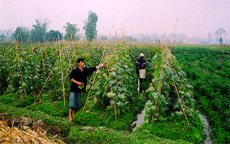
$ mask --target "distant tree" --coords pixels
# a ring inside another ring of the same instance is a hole
[[[62,38],[62,34],[58,31],[50,30],[47,34],[47,40],[51,42],[54,41],[59,41],[60,40],[61,42]]]
[[[46,37],[47,31],[48,21],[47,23],[46,19],[44,23],[40,23],[39,20],[36,19],[35,22],[36,20],[36,25],[33,25],[33,29],[31,31],[31,40],[34,42],[42,42],[40,43],[44,42]]]
[[[107,39],[107,36],[101,36],[100,40],[101,39],[103,41],[107,41],[108,37]]]
[[[72,24],[68,22],[67,21],[67,26],[64,26],[66,32],[65,39],[65,40],[70,41],[72,41],[78,39],[76,36],[77,36],[77,32],[80,30],[78,29],[76,24]]]
[[[0,36],[0,42],[4,42],[6,38],[5,34],[3,33],[1,33]]]
[[[173,41],[174,44],[177,44],[177,40],[175,38]]]
[[[179,39],[178,44],[183,44],[183,40],[181,39]]]
[[[125,38],[124,36],[124,41],[128,41],[133,42],[137,40],[131,36],[126,36]]]
[[[119,41],[118,40],[116,36],[112,36],[111,39],[112,43],[113,42]]]
[[[88,14],[88,19],[85,23],[85,26],[83,28],[85,31],[85,35],[87,40],[90,41],[92,41],[95,37],[96,39],[97,34],[96,25],[98,18],[97,14],[91,11],[89,11]]]
[[[215,32],[216,36],[216,41],[220,43],[222,46],[223,42],[223,35],[225,34],[225,30],[221,28],[220,28]]]
[[[17,28],[14,33],[13,36],[16,41],[21,42],[29,41],[30,37],[30,34],[28,29],[24,27],[17,27]]]
[[[222,36],[219,40],[221,46],[223,43],[223,41]]]

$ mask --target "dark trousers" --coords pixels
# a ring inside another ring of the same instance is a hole
[[[143,81],[143,79],[140,78],[140,88],[139,89],[141,93],[143,89],[142,83]]]
[[[73,110],[78,111],[80,108],[80,104],[81,92],[70,92],[69,103],[68,108],[73,109]]]
[[[142,83],[143,81],[144,80],[139,78],[139,82],[141,82],[139,84],[141,85],[138,85],[138,81],[137,79],[136,83],[139,87],[139,92],[142,92],[143,88]]]

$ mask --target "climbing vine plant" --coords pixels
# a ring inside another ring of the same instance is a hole
[[[146,91],[149,99],[145,105],[146,115],[145,117],[146,121],[154,121],[158,120],[163,121],[169,116],[175,117],[176,116],[184,116],[189,127],[188,117],[194,117],[194,101],[191,90],[192,86],[188,84],[185,78],[186,74],[182,70],[172,54],[169,48],[161,46],[163,47],[157,47],[155,55],[152,58],[151,62],[152,68],[151,72],[152,81],[149,85],[149,87]]]
[[[137,85],[136,83],[137,77],[135,73],[135,67],[133,67],[133,63],[124,45],[118,45],[113,49],[107,49],[106,55],[104,55],[103,60],[109,64],[102,69],[98,70],[95,75],[91,79],[89,85],[87,85],[87,89],[90,91],[87,98],[83,111],[86,109],[90,111],[95,108],[102,107],[106,108],[106,110],[111,112],[114,114],[114,118],[117,119],[119,116],[128,112],[132,109],[137,109],[141,106],[143,101],[140,95],[137,90]]]

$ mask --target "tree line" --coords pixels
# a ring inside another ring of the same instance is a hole
[[[16,29],[12,36],[14,41],[21,42],[35,42],[33,43],[41,42],[39,43],[45,42],[62,41],[64,38],[66,41],[70,41],[79,40],[79,36],[78,33],[79,29],[76,24],[72,24],[68,22],[64,28],[66,32],[66,33],[64,36],[61,32],[53,30],[47,31],[48,22],[47,21],[43,22],[40,22],[40,21],[36,19],[36,24],[31,27],[34,27],[30,30],[25,27],[21,26],[16,28]],[[89,11],[88,14],[88,18],[84,25],[83,29],[85,32],[85,36],[88,41],[93,41],[97,36],[96,23],[97,25],[98,18],[97,14],[91,11]],[[5,41],[3,40],[7,37],[3,34],[1,34],[0,37],[0,41]]]

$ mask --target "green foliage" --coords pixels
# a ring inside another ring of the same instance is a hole
[[[88,14],[88,20],[85,22],[85,26],[83,28],[85,31],[86,39],[89,41],[91,41],[96,38],[97,35],[96,24],[98,20],[98,18],[97,14],[91,11],[89,11]]]
[[[143,104],[143,100],[137,90],[135,68],[134,68],[130,57],[127,53],[124,48],[125,44],[121,45],[117,45],[116,47],[121,49],[119,51],[115,51],[107,52],[107,55],[103,59],[108,62],[108,66],[102,68],[92,75],[91,79],[89,79],[89,83],[86,87],[88,91],[91,89],[90,93],[85,94],[90,97],[87,100],[86,106],[82,114],[82,110],[73,118],[75,122],[86,125],[86,124],[94,126],[105,126],[110,128],[119,129],[129,129],[129,126],[134,118],[134,115],[142,108]],[[97,110],[102,110],[104,114],[100,115],[102,114]]]
[[[20,96],[15,94],[7,94],[9,95],[4,95],[0,96],[0,99],[1,103],[11,105],[17,105],[18,101]]]
[[[14,33],[13,35],[14,39],[18,42],[26,42],[30,40],[30,34],[28,29],[23,27],[17,27],[17,28]]]
[[[218,128],[213,128],[214,134],[219,136],[218,142],[224,142],[228,135],[229,121],[229,73],[230,65],[228,56],[219,56],[215,62],[212,58],[216,55],[215,51],[210,52],[204,48],[198,49],[196,53],[187,48],[190,53],[180,53],[182,58],[180,62],[184,67],[180,68],[181,65],[176,61],[174,57],[168,57],[170,53],[166,53],[163,49],[158,46],[145,44],[131,44],[123,42],[116,43],[76,42],[65,42],[61,43],[48,43],[25,45],[18,43],[8,45],[0,49],[0,68],[1,92],[0,100],[2,104],[12,108],[9,112],[13,115],[13,108],[16,109],[15,115],[24,115],[36,117],[41,113],[44,121],[53,125],[58,122],[53,119],[62,117],[67,115],[68,111],[67,107],[70,83],[68,77],[72,69],[76,68],[76,62],[77,58],[81,57],[85,59],[85,66],[90,67],[95,66],[103,62],[107,62],[108,66],[102,68],[88,77],[87,91],[82,95],[81,102],[81,109],[73,119],[75,124],[88,125],[100,127],[105,127],[119,130],[123,129],[128,130],[135,116],[143,107],[144,100],[138,92],[136,81],[138,78],[135,72],[135,63],[136,59],[140,53],[144,53],[147,61],[147,76],[144,82],[144,86],[147,90],[146,113],[146,120],[149,121],[145,135],[140,131],[136,133],[137,141],[146,142],[152,135],[153,131],[158,128],[156,135],[173,139],[170,128],[175,135],[180,135],[178,131],[185,128],[187,131],[186,136],[182,135],[181,138],[187,141],[196,142],[200,141],[202,129],[198,121],[199,119],[194,112],[194,104],[191,83],[194,88],[194,96],[207,111],[210,116],[208,118],[212,117],[211,125],[218,125]],[[178,92],[181,97],[185,112],[191,127],[188,128],[174,85],[176,85]],[[107,138],[104,134],[99,133],[95,133],[88,137],[92,142],[102,142],[97,140],[102,137]],[[85,142],[87,140],[82,137],[88,134],[77,132],[71,136],[70,140],[75,140],[78,138]],[[215,47],[215,50],[219,49],[218,53],[226,53],[229,51],[221,47]],[[170,123],[175,126],[165,126],[164,133],[154,123],[162,127]],[[66,107],[63,106],[63,90],[66,100]],[[37,97],[38,99],[33,109],[33,114],[29,114],[30,112]],[[63,124],[65,131],[69,131],[69,127]],[[156,109],[153,122],[151,123],[154,109]],[[87,98],[86,108],[82,114],[82,111]],[[193,131],[195,135],[188,138]],[[223,115],[217,115],[216,111],[220,112]],[[158,86],[161,86],[160,91],[158,91]],[[155,106],[156,99],[158,99],[157,105]],[[119,137],[111,140],[118,139],[124,139]],[[174,51],[178,52],[175,46]],[[195,54],[194,57],[189,54]],[[188,76],[190,80],[186,80]]]
[[[51,42],[56,41],[62,41],[62,34],[58,31],[50,30],[47,34],[47,40]]]
[[[36,25],[33,25],[33,28],[30,33],[31,33],[31,41],[34,42],[39,42],[41,43],[46,41],[47,28],[48,22],[46,21],[43,23],[42,23],[38,20],[36,18],[35,22],[36,20]]]
[[[28,109],[33,109],[35,111],[42,111],[52,116],[57,117],[62,117],[66,115],[68,115],[68,108],[66,107],[64,107],[64,102],[62,101],[57,101],[45,100],[41,102],[40,103],[35,105],[36,106],[31,105],[26,107]],[[67,101],[66,104],[67,105],[68,105]]]
[[[18,107],[25,107],[34,103],[36,97],[30,97],[32,96],[24,97],[19,96],[21,95],[13,94],[6,94],[8,95],[4,95],[0,97],[1,103],[2,103],[13,106]]]
[[[158,136],[162,138],[167,138],[177,140],[182,139],[189,142],[200,143],[202,140],[202,130],[203,126],[198,116],[194,110],[194,101],[192,91],[191,92],[192,87],[187,81],[185,72],[183,72],[180,66],[174,57],[171,55],[170,50],[165,47],[158,47],[154,49],[154,55],[148,56],[147,65],[147,77],[146,82],[148,85],[148,89],[145,91],[147,95],[147,100],[145,104],[145,113],[146,111],[145,119],[146,123],[144,125],[137,129],[137,132],[143,132],[147,134],[153,134]],[[143,53],[149,54],[145,50]],[[183,106],[183,111],[181,106],[181,102]],[[183,116],[185,111],[186,116],[187,117]],[[189,121],[187,123],[186,117]]]
[[[112,121],[110,124],[110,128],[118,130],[127,130],[128,128],[127,124],[126,123],[121,121],[115,120],[116,121]],[[130,119],[129,118],[129,120],[130,120]]]
[[[128,113],[119,118],[120,119],[114,120],[114,117],[110,112],[106,112],[102,111],[102,112],[98,110],[94,110],[94,111],[83,113],[80,111],[78,111],[76,115],[73,117],[73,121],[78,124],[92,126],[97,127],[101,127],[101,126],[118,130],[130,130],[130,125],[133,119],[134,114],[132,113]]]
[[[92,112],[82,113],[79,111],[73,118],[74,121],[79,124],[86,125],[95,126],[97,127],[109,125],[111,120],[111,117],[105,117],[98,115],[101,113],[98,111]]]
[[[187,117],[194,117],[194,102],[191,90],[192,86],[188,84],[185,78],[186,74],[182,71],[179,65],[172,55],[170,58],[170,53],[164,48],[158,48],[155,54],[150,63],[154,68],[149,72],[152,72],[150,76],[152,77],[152,81],[150,83],[149,87],[146,91],[148,96],[148,100],[145,105],[146,115],[145,117],[146,121],[156,121],[158,120],[163,121],[165,117],[169,115],[173,116],[174,115],[182,115],[185,113]],[[184,111],[182,110],[181,103],[182,103]]]
[[[205,112],[207,118],[208,118],[210,126],[211,126],[214,137],[214,142],[219,143],[229,143],[230,139],[229,126],[230,115],[229,111],[230,107],[230,103],[229,99],[230,95],[230,75],[229,71],[230,65],[230,59],[229,55],[224,55],[229,52],[229,48],[226,46],[222,46],[224,47],[219,47],[218,52],[215,47],[210,47],[210,49],[206,49],[206,52],[199,52],[200,48],[193,48],[191,49],[187,48],[188,52],[180,53],[180,52],[185,50],[179,48],[175,48],[176,53],[175,55],[180,63],[182,64],[182,67],[194,88],[194,97],[196,100],[198,106],[201,110]]]
[[[55,100],[62,94],[62,82],[60,79],[61,77],[60,72],[62,67],[62,73],[68,74],[69,70],[68,64],[66,65],[67,61],[61,60],[64,62],[60,62],[59,54],[53,49],[54,45],[47,44],[37,45],[31,45],[32,49],[26,46],[27,49],[23,51],[20,51],[21,45],[16,44],[17,49],[16,54],[13,46],[6,50],[8,51],[3,56],[1,61],[5,63],[0,67],[4,68],[2,73],[2,78],[5,83],[3,89],[8,89],[7,93],[17,93],[21,94],[24,93],[24,95],[29,94],[39,94],[44,85],[45,90],[47,89],[46,93]],[[50,78],[49,79],[48,84],[45,85],[46,78]],[[66,79],[63,81],[68,82],[68,79]],[[56,87],[59,89],[54,89]],[[68,83],[66,84],[68,87]]]
[[[137,133],[130,133],[123,131],[116,131],[102,127],[98,128],[90,127],[76,127],[70,131],[70,133],[67,139],[67,143],[122,143],[141,144],[146,143],[150,144],[161,143],[176,143],[178,144],[183,143],[188,143],[184,141],[173,141],[157,137],[157,136],[150,134],[146,134],[141,132]]]
[[[78,29],[76,24],[72,24],[68,22],[67,21],[67,26],[64,26],[66,32],[65,39],[67,41],[73,41],[77,39],[78,41],[79,38],[77,36],[77,32],[80,30]]]
[[[193,126],[188,127],[185,120],[180,120],[179,122],[177,121],[166,121],[162,122],[156,121],[153,123],[146,123],[142,125],[143,126],[137,128],[136,132],[142,132],[145,134],[151,134],[159,136],[159,137],[174,140],[181,140],[179,139],[193,143],[201,143],[203,138],[202,129],[203,128],[202,123],[201,121],[195,122],[197,123]],[[199,119],[199,117],[196,118]]]
[[[187,54],[192,53],[197,55],[198,54],[207,54],[205,53],[213,54],[211,53],[216,54],[230,54],[230,50],[228,45],[221,46],[213,45],[209,46],[205,45],[175,45],[172,47],[172,51],[173,55],[175,53],[182,53]],[[192,58],[194,58],[193,56]]]
[[[128,112],[137,112],[142,106],[143,100],[137,90],[135,69],[132,64],[131,59],[125,50],[119,45],[118,46],[122,50],[114,52],[116,51],[111,52],[112,54],[108,53],[104,58],[109,64],[108,66],[102,69],[98,70],[95,76],[96,82],[92,84],[93,85],[87,85],[86,89],[92,89],[91,94],[90,92],[91,97],[88,101],[86,109],[90,111],[94,109],[98,109],[100,107],[106,108],[106,110],[111,112],[114,117],[112,118],[116,119],[124,114]],[[91,84],[92,79],[88,83]]]

